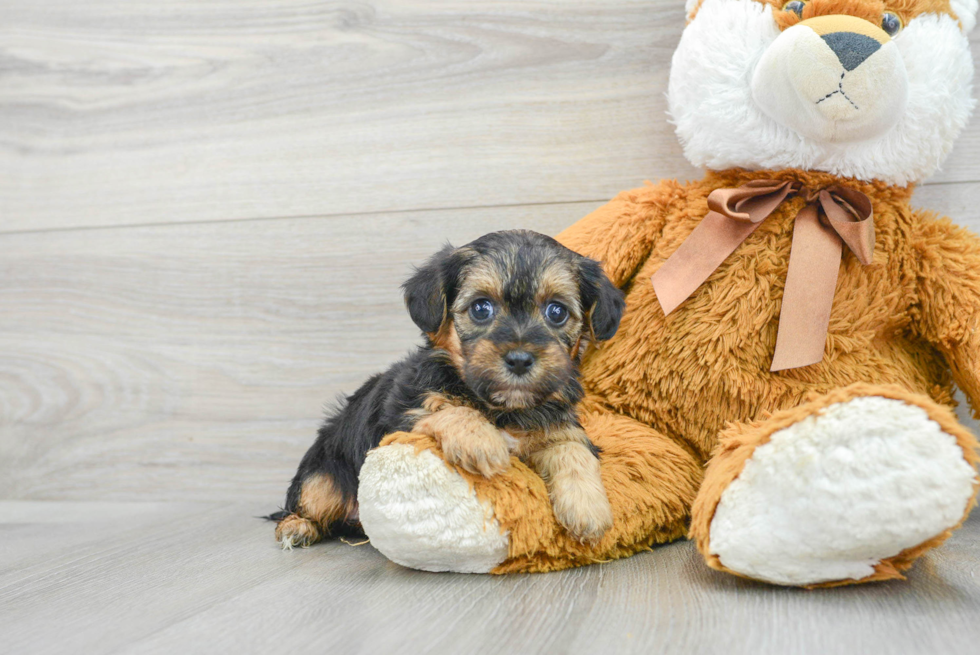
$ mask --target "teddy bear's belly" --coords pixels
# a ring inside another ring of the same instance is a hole
[[[689,298],[665,319],[649,278],[665,259],[653,256],[635,279],[627,298],[627,310],[616,338],[591,355],[583,368],[584,385],[606,404],[669,435],[689,441],[705,458],[716,443],[717,434],[728,421],[745,421],[779,409],[799,405],[810,393],[823,393],[854,382],[893,383],[949,403],[950,379],[937,355],[928,345],[909,336],[909,289],[889,278],[887,257],[877,257],[873,266],[863,267],[852,257],[845,259],[841,267],[823,362],[812,366],[775,373],[769,371],[775,344],[786,265],[756,257],[738,257],[738,250]]]

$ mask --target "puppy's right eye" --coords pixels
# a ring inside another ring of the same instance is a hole
[[[487,299],[478,299],[471,304],[469,308],[469,314],[472,320],[477,323],[486,323],[493,317],[494,311],[493,303]]]

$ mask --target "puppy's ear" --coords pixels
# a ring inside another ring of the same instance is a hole
[[[463,266],[469,257],[464,248],[458,250],[447,244],[444,248],[430,258],[423,266],[416,268],[413,276],[402,285],[406,305],[413,322],[425,333],[437,332],[449,315],[449,309],[456,296],[459,278]]]
[[[594,342],[610,340],[616,333],[625,308],[624,293],[615,287],[603,271],[599,263],[584,257],[580,265],[580,293],[583,308],[587,311],[588,327]]]

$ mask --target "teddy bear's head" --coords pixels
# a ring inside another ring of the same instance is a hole
[[[669,87],[669,109],[687,158],[696,165],[716,169],[739,167],[751,169],[798,168],[902,185],[925,178],[938,168],[971,114],[973,65],[966,34],[976,25],[977,0],[687,0],[688,23],[673,59]]]

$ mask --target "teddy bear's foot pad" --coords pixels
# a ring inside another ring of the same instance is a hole
[[[403,566],[428,571],[448,571],[485,574],[508,557],[509,540],[494,517],[492,506],[478,499],[466,481],[428,450],[417,452],[413,445],[390,444],[370,452],[361,470],[358,494],[361,523],[373,546],[391,560]]]
[[[756,448],[739,476],[723,491],[710,526],[710,549],[725,568],[749,577],[786,585],[807,585],[868,578],[882,562],[944,533],[961,522],[973,492],[975,473],[954,437],[944,432],[923,408],[890,398],[867,396],[835,404],[773,434],[769,442]]]

